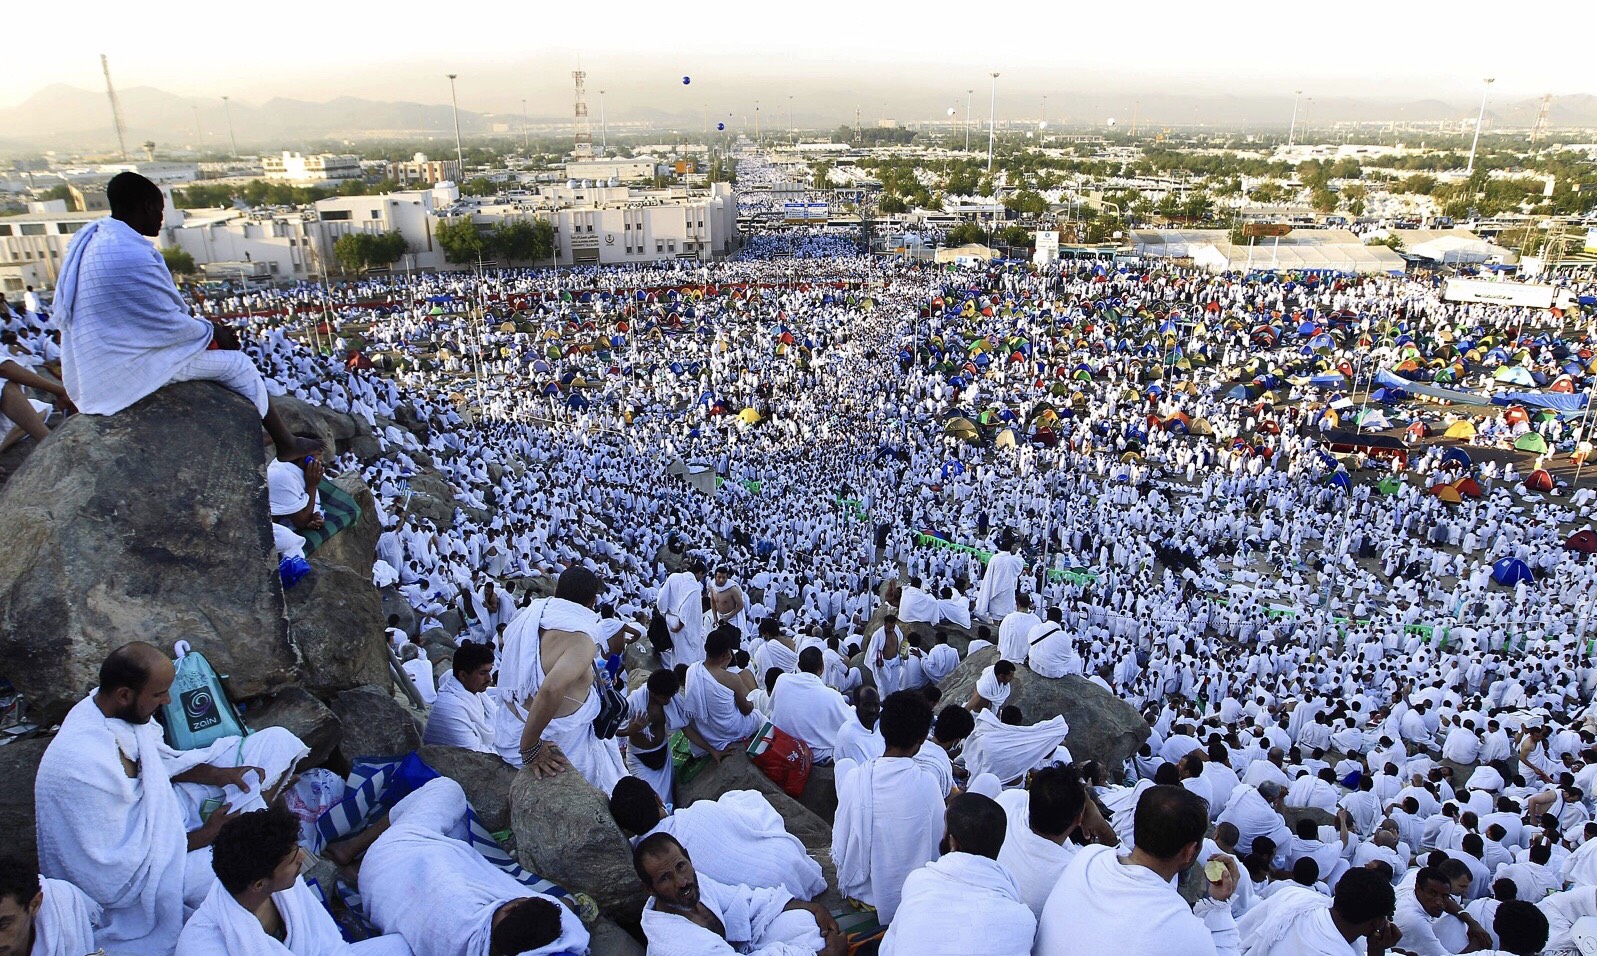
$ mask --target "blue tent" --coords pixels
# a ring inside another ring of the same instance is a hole
[[[1503,558],[1494,563],[1492,575],[1493,580],[1500,584],[1511,586],[1523,581],[1527,583],[1534,583],[1534,577],[1530,569],[1525,562],[1516,558]]]
[[[1351,488],[1351,480],[1346,472],[1340,470],[1333,473],[1330,477],[1329,484],[1335,487],[1346,489]]]
[[[567,403],[568,407],[574,410],[584,410],[590,407],[590,402],[584,395],[574,393],[568,397]]]
[[[1346,377],[1339,372],[1327,372],[1313,376],[1310,380],[1311,385],[1318,388],[1343,388],[1346,384]]]
[[[1469,467],[1473,464],[1471,456],[1463,449],[1459,447],[1451,447],[1442,455],[1441,464],[1445,466],[1449,464],[1456,463],[1465,467]]]

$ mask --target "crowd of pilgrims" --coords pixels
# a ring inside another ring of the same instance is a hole
[[[1596,716],[1587,609],[1597,588],[1592,562],[1563,542],[1591,519],[1591,491],[1532,492],[1512,466],[1474,469],[1481,496],[1447,504],[1428,489],[1464,474],[1435,444],[1412,447],[1404,463],[1326,453],[1318,412],[1340,397],[1283,381],[1275,403],[1227,399],[1242,371],[1299,363],[1300,341],[1260,342],[1261,319],[1350,313],[1355,332],[1520,331],[1541,319],[1517,310],[1447,303],[1431,281],[1388,277],[1274,279],[1102,262],[938,268],[855,254],[849,240],[797,230],[756,236],[729,262],[527,271],[425,273],[196,298],[196,312],[235,323],[269,390],[351,414],[372,428],[381,456],[333,455],[326,472],[364,478],[385,524],[372,573],[410,600],[417,624],[392,636],[415,666],[422,633],[455,619],[461,650],[436,687],[426,665],[407,667],[434,708],[427,739],[533,762],[540,753],[504,736],[544,677],[533,658],[531,688],[494,693],[528,679],[518,619],[584,622],[602,659],[660,625],[674,638],[653,672],[631,674],[632,727],[615,739],[556,737],[567,764],[609,794],[618,823],[639,837],[638,873],[655,896],[643,920],[652,953],[844,951],[826,913],[795,929],[781,903],[819,892],[803,862],[728,835],[757,825],[728,802],[719,830],[675,807],[671,765],[641,759],[676,730],[719,762],[769,719],[835,767],[837,890],[888,927],[884,951],[1326,953],[1577,952],[1581,917],[1597,917]],[[1151,737],[1123,767],[1071,761],[1062,719],[1007,703],[1017,667],[1047,679],[1078,674],[1142,711]],[[12,354],[43,355],[61,338],[42,314],[4,317]],[[968,700],[938,700],[937,682],[988,645],[998,648]],[[739,886],[739,862],[776,858],[775,891]],[[1336,353],[1369,377],[1395,352],[1384,345]],[[413,504],[436,475],[453,491],[441,515]],[[1539,424],[1558,456],[1583,435],[1555,420]],[[1197,865],[1207,885],[1190,904],[1174,888]],[[1533,572],[1503,586],[1491,572],[1506,557]]]

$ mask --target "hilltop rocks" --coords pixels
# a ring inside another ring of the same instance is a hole
[[[511,825],[510,794],[517,772],[496,755],[453,747],[430,745],[421,747],[418,753],[422,760],[441,774],[458,782],[465,792],[468,801],[482,823],[491,833],[505,829]]]
[[[0,549],[0,657],[5,675],[27,696],[40,722],[56,721],[97,682],[98,667],[111,650],[131,640],[148,640],[169,652],[178,638],[204,653],[237,699],[264,695],[294,681],[297,662],[281,600],[267,511],[262,434],[258,415],[247,400],[212,382],[171,385],[113,417],[75,415],[38,447],[0,492],[0,527],[6,528],[6,546]]]
[[[32,738],[13,742],[0,748],[0,833],[4,839],[7,850],[26,856],[32,854],[36,848],[35,803],[34,787],[38,766],[49,743],[48,738]]]
[[[633,870],[631,846],[609,814],[606,796],[573,770],[539,780],[530,769],[518,772],[510,791],[511,821],[521,865],[571,890],[589,893],[605,911],[622,910],[635,918],[647,897]]]
[[[343,737],[339,748],[343,756],[350,762],[362,759],[384,759],[404,756],[421,746],[421,733],[414,717],[392,697],[388,690],[374,686],[364,686],[342,692],[332,700],[331,707],[343,725]]]
[[[1021,707],[1028,725],[1062,714],[1069,726],[1066,744],[1075,760],[1096,760],[1114,774],[1150,735],[1150,729],[1135,709],[1100,686],[1084,678],[1073,675],[1057,679],[1040,677],[1023,665],[1017,667],[1012,683],[1011,703]],[[968,700],[982,671],[998,660],[998,648],[989,646],[966,658],[939,686],[946,703],[962,703]]]
[[[250,729],[257,731],[272,727],[281,727],[288,730],[306,744],[311,752],[303,762],[305,766],[319,765],[327,760],[342,739],[342,726],[338,717],[320,700],[298,687],[288,687],[276,693],[248,702],[242,716]]]

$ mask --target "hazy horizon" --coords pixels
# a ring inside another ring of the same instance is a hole
[[[54,83],[103,92],[99,53],[107,54],[118,90],[148,87],[188,97],[257,106],[276,96],[320,103],[340,96],[448,105],[448,73],[455,72],[461,110],[519,118],[523,98],[532,117],[570,116],[572,69],[587,70],[591,115],[598,126],[600,89],[607,115],[616,122],[651,113],[731,118],[738,127],[752,123],[757,101],[765,128],[786,127],[790,104],[796,125],[816,127],[851,121],[857,106],[868,123],[887,116],[909,123],[964,112],[969,88],[971,119],[986,121],[992,71],[999,71],[996,111],[999,120],[1042,119],[1065,125],[1101,122],[1106,109],[1128,118],[1139,97],[1279,98],[1285,124],[1297,89],[1308,99],[1389,102],[1438,99],[1462,111],[1479,101],[1482,77],[1493,76],[1492,99],[1505,102],[1543,95],[1597,94],[1597,83],[1579,57],[1548,57],[1544,34],[1556,15],[1550,4],[1535,3],[1513,19],[1480,16],[1484,3],[1453,4],[1441,15],[1409,5],[1353,0],[1325,9],[1243,0],[1209,11],[1169,0],[1150,0],[1124,17],[1082,16],[1055,6],[1005,17],[973,16],[969,7],[932,2],[909,12],[822,0],[795,13],[711,1],[661,15],[657,6],[625,2],[608,5],[599,23],[579,8],[525,13],[496,4],[454,4],[448,27],[381,19],[364,9],[287,0],[270,13],[226,9],[195,18],[192,7],[159,2],[130,23],[123,8],[91,0],[67,45],[34,40],[11,48],[0,109],[13,108]],[[1147,116],[1149,122],[1206,122],[1196,116]]]

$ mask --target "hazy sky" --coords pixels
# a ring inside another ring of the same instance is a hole
[[[1302,87],[1308,95],[1473,101],[1486,74],[1497,77],[1493,97],[1522,98],[1547,93],[1597,93],[1597,84],[1583,58],[1550,51],[1547,30],[1569,22],[1580,2],[1458,0],[1442,5],[1386,0],[1296,3],[1291,0],[1143,0],[1139,3],[838,2],[585,2],[366,4],[297,0],[227,4],[79,0],[64,23],[63,6],[30,2],[11,15],[0,107],[12,106],[52,82],[99,89],[99,52],[108,53],[118,87],[151,86],[186,96],[231,96],[257,103],[276,95],[319,101],[340,95],[447,103],[447,72],[459,72],[460,107],[483,112],[518,112],[524,96],[533,115],[563,115],[569,108],[570,73],[580,57],[592,90],[606,89],[607,108],[619,120],[634,108],[752,113],[754,98],[784,119],[788,94],[795,97],[795,112],[837,114],[859,101],[868,114],[935,101],[961,107],[967,87],[986,97],[989,71],[999,70],[999,116],[1039,116],[1047,92],[1049,116],[1068,118],[1071,91],[1282,95]]]

